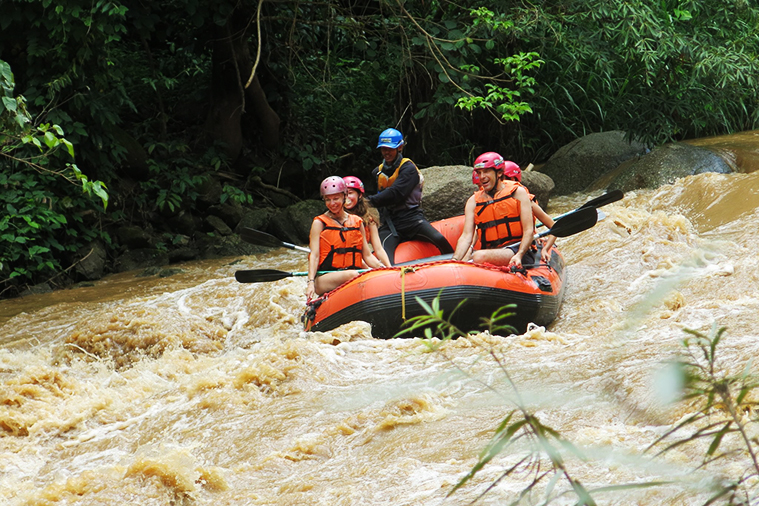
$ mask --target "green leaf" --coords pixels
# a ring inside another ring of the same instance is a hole
[[[17,103],[15,99],[8,97],[2,97],[2,104],[6,110],[10,111],[15,113],[17,109]],[[0,114],[4,111],[0,110]]]
[[[720,445],[723,438],[728,431],[732,423],[731,421],[728,421],[723,428],[719,431],[710,445],[707,451],[707,455],[713,455]]]
[[[53,133],[48,131],[49,132],[45,132],[44,137],[44,141],[48,148],[52,149],[53,148],[57,146],[59,142],[58,140]]]

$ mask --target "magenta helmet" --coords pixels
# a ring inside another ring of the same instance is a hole
[[[323,180],[320,186],[320,190],[321,196],[323,196],[341,193],[345,193],[346,189],[346,184],[344,180],[340,177],[336,176],[330,176]]]
[[[515,163],[511,161],[505,161],[503,165],[503,176],[507,178],[513,178],[517,181],[521,183],[522,177],[522,172],[519,166]]]
[[[486,152],[477,157],[474,164],[474,169],[483,169],[492,168],[496,170],[499,170],[503,168],[502,166],[504,162],[503,158],[500,154],[493,152]]]
[[[365,190],[363,182],[358,178],[354,176],[347,176],[343,178],[343,180],[347,188],[352,188],[359,191],[361,194],[365,194]]]
[[[480,186],[480,181],[479,174],[475,171],[473,171],[472,174],[472,183],[475,185]]]

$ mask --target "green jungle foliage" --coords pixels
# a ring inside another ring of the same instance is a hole
[[[393,125],[405,133],[409,142],[406,152],[421,166],[470,163],[481,151],[496,150],[521,164],[543,161],[565,143],[590,132],[620,129],[651,143],[757,128],[758,7],[744,0],[672,1],[548,1],[535,4],[508,1],[382,0],[303,2],[276,1],[182,0],[167,2],[53,0],[5,0],[0,18],[0,59],[8,63],[16,76],[15,95],[23,97],[33,126],[58,125],[76,151],[76,166],[109,188],[110,206],[86,226],[112,232],[121,225],[140,224],[161,233],[175,234],[165,218],[180,213],[202,213],[198,201],[202,187],[216,180],[252,196],[260,186],[252,177],[303,198],[313,197],[318,181],[329,174],[366,176],[379,159],[375,149],[378,132]],[[53,260],[32,267],[22,254],[13,261],[12,272],[40,272],[31,282],[51,275],[69,260],[53,246]],[[228,189],[222,193],[247,206],[268,206],[267,199],[245,197]],[[85,202],[56,209],[72,224]],[[77,249],[66,234],[60,244],[66,252]],[[39,180],[39,191],[49,191],[52,183]],[[57,230],[43,223],[38,230]]]
[[[62,270],[62,259],[73,259],[87,242],[99,237],[107,241],[108,236],[92,226],[92,218],[86,225],[84,216],[98,214],[91,197],[100,197],[104,211],[108,202],[108,194],[102,181],[91,181],[71,162],[74,158],[74,147],[64,136],[61,127],[55,124],[33,124],[24,99],[14,95],[14,78],[9,65],[0,59],[0,206],[3,212],[0,221],[0,291],[5,291],[14,279],[35,280],[37,273],[50,276]]]

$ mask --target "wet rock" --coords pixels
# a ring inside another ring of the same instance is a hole
[[[185,271],[184,269],[178,268],[170,268],[168,269],[162,269],[158,274],[159,277],[163,278],[172,276],[178,274],[184,273]]]
[[[535,171],[523,171],[522,176],[522,184],[528,189],[531,194],[535,195],[538,203],[544,210],[547,209],[548,204],[555,187],[555,183],[550,177],[543,173]]]
[[[243,217],[243,207],[239,204],[221,203],[223,204],[213,205],[208,209],[208,213],[218,217],[224,221],[230,229],[234,229]]]
[[[241,219],[235,228],[234,231],[239,234],[243,228],[250,228],[258,230],[265,230],[267,229],[272,216],[274,213],[273,209],[264,208],[262,209],[247,209],[243,210],[243,214]]]
[[[204,259],[217,258],[229,256],[258,254],[270,251],[270,248],[265,248],[243,242],[238,235],[220,236],[210,236],[206,234],[197,234],[196,241],[199,251],[199,257]]]
[[[152,266],[158,266],[167,265],[169,262],[168,254],[157,249],[149,248],[142,248],[128,251],[118,257],[114,263],[114,272],[124,272]]]
[[[152,266],[145,269],[136,275],[135,277],[149,277],[158,275],[161,270],[161,268],[157,266]]]
[[[94,241],[84,246],[77,251],[77,258],[80,258],[76,265],[74,270],[79,277],[88,280],[93,280],[100,279],[103,275],[107,259],[107,254],[104,245],[99,241]]]
[[[40,294],[49,293],[53,291],[53,289],[49,283],[45,282],[38,284],[27,288],[20,293],[21,297]]]
[[[267,232],[287,242],[295,244],[308,244],[310,229],[313,218],[322,213],[326,210],[324,203],[320,200],[306,200],[293,205],[274,213],[269,224]]]
[[[208,215],[204,221],[207,229],[215,233],[223,236],[227,236],[233,233],[230,227],[220,218],[214,215]]]
[[[120,244],[130,249],[134,249],[149,248],[152,244],[151,236],[141,228],[137,226],[123,226],[118,229],[116,234]]]
[[[657,188],[663,185],[674,183],[676,179],[705,172],[728,173],[732,172],[730,165],[718,155],[707,149],[681,143],[665,144],[655,149],[650,153],[621,166],[607,177],[603,178],[593,185],[595,187],[630,191],[643,188]]]
[[[421,170],[424,177],[424,183],[422,205],[425,216],[429,221],[435,221],[463,214],[464,208],[467,200],[477,188],[472,182],[472,167],[458,165],[444,166],[431,167]]]
[[[645,146],[639,142],[626,140],[624,132],[618,131],[605,132],[589,134],[562,147],[538,170],[551,177],[555,184],[554,192],[558,195],[563,195],[585,189],[601,176],[615,169],[626,160],[645,154],[647,150]]]
[[[167,277],[185,272],[182,268],[172,268],[164,269],[160,267],[156,266],[152,266],[143,270],[143,271],[136,275],[136,277],[146,277],[157,276],[162,278]]]
[[[168,253],[169,263],[175,263],[185,261],[193,260],[199,257],[199,252],[198,248],[190,246],[185,246],[169,251]]]
[[[197,201],[204,209],[212,205],[219,203],[222,193],[222,186],[220,182],[212,177],[206,177],[202,183],[197,186],[198,196]]]
[[[200,220],[192,215],[190,212],[182,211],[179,214],[168,219],[167,223],[171,230],[187,236],[192,236],[199,227]]]

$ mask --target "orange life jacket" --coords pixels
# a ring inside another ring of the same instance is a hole
[[[322,222],[326,226],[320,235],[320,247],[319,270],[337,270],[357,268],[362,268],[363,237],[361,233],[361,226],[363,221],[360,217],[350,214],[342,226],[335,220],[325,214],[313,218]]]
[[[480,237],[480,248],[485,249],[497,248],[508,242],[514,241],[522,238],[522,230],[520,213],[521,209],[520,203],[513,195],[521,185],[513,181],[504,181],[504,187],[492,197],[484,190],[480,190],[475,193],[475,199],[476,203],[474,221],[478,228]]]

